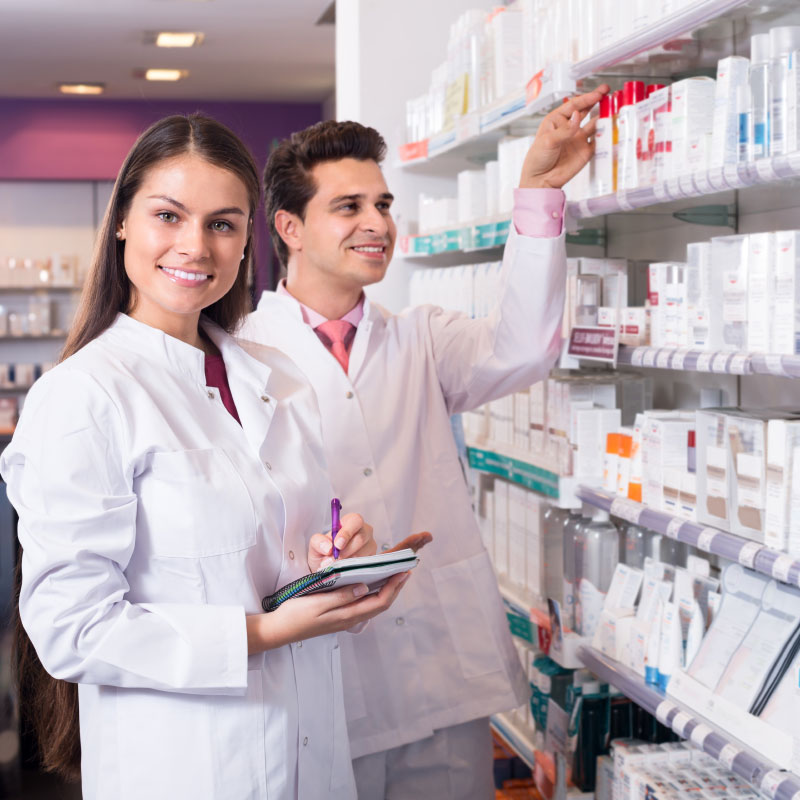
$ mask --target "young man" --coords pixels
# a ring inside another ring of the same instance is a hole
[[[591,158],[593,123],[581,128],[581,121],[608,87],[570,100],[545,118],[525,161],[504,256],[501,299],[488,319],[474,320],[427,305],[395,315],[369,302],[362,288],[383,279],[397,238],[389,193],[379,165],[386,145],[377,132],[353,122],[316,124],[278,145],[265,170],[265,206],[272,237],[288,275],[276,292],[265,292],[240,334],[240,338],[284,350],[306,374],[316,389],[333,489],[346,509],[357,510],[374,526],[379,548],[390,550],[414,531],[429,530],[435,537],[390,614],[377,618],[359,635],[340,637],[349,733],[360,800],[494,797],[488,715],[526,703],[530,692],[510,636],[491,562],[482,544],[449,424],[450,416],[528,386],[546,376],[559,353],[566,262],[563,233],[564,185]]]

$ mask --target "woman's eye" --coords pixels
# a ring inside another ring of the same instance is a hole
[[[233,230],[233,226],[229,222],[222,220],[218,220],[213,222],[211,226],[214,231],[221,232],[225,232]]]
[[[163,221],[168,223],[173,222],[177,220],[177,215],[172,212],[165,211],[157,213],[157,217]]]

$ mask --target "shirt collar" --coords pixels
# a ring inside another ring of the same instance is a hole
[[[296,299],[286,288],[285,283],[285,279],[281,279],[276,290],[276,295],[291,297],[297,302],[301,310],[302,315],[305,322],[315,329],[320,325],[330,320]],[[357,327],[364,315],[364,294],[362,293],[361,297],[355,307],[342,317],[341,319],[350,323],[355,327]]]

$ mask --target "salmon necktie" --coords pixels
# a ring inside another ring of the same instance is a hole
[[[343,320],[329,320],[317,326],[315,330],[322,333],[331,342],[330,351],[340,364],[346,373],[348,372],[349,356],[345,344],[345,340],[348,334],[354,327],[350,322]]]

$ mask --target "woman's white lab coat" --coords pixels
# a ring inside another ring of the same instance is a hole
[[[244,615],[260,612],[260,598],[307,572],[307,542],[312,533],[323,530],[330,491],[320,439],[317,403],[303,376],[279,353],[260,352],[257,362],[215,325],[203,323],[223,355],[242,427],[226,412],[217,390],[206,385],[201,351],[121,314],[109,330],[41,378],[30,391],[15,435],[0,463],[12,503],[20,514],[19,537],[24,550],[21,619],[47,671],[79,685],[84,800],[175,800],[355,798],[342,699],[340,653],[336,636],[324,636],[248,657]]]
[[[504,254],[499,304],[489,318],[476,320],[427,305],[396,316],[367,301],[354,339],[347,375],[305,322],[294,298],[266,292],[238,335],[245,348],[248,340],[282,349],[306,373],[317,392],[332,485],[347,509],[361,510],[374,527],[378,547],[389,548],[412,532],[431,530],[435,540],[421,552],[421,563],[389,612],[375,618],[361,635],[342,638],[347,715],[354,758],[429,737],[433,731],[520,705],[529,698],[529,687],[512,642],[492,566],[480,536],[451,431],[449,416],[528,386],[547,375],[559,352],[566,265],[563,237],[535,238],[518,235],[513,227]]]

